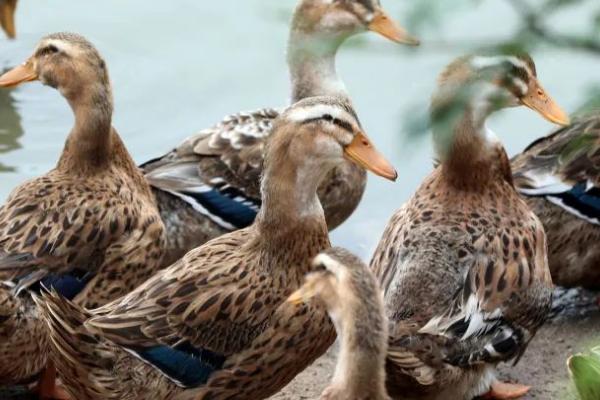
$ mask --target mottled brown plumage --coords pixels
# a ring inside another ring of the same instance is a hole
[[[600,249],[597,245],[600,240],[600,198],[598,190],[600,186],[600,117],[596,114],[581,119],[572,124],[534,142],[527,149],[512,160],[513,173],[516,187],[542,222],[547,234],[549,266],[555,284],[568,287],[581,286],[592,288],[600,288]]]
[[[433,133],[440,165],[427,177],[410,200],[391,219],[373,258],[372,267],[381,280],[391,325],[391,339],[387,363],[388,389],[391,396],[406,399],[445,399],[468,400],[494,388],[493,371],[497,362],[518,359],[550,310],[552,284],[547,263],[545,237],[542,225],[520,197],[513,186],[509,162],[501,143],[485,130],[484,123],[488,115],[499,108],[522,104],[532,86],[541,90],[530,57],[465,57],[450,65],[443,74],[432,102]],[[547,110],[538,106],[540,112],[553,113],[555,104],[548,98]],[[513,394],[522,393],[527,388],[516,386]]]
[[[306,278],[302,287],[291,295],[288,301],[292,303],[307,302],[313,297],[323,302],[336,329],[340,343],[340,349],[334,376],[330,384],[321,395],[321,400],[390,400],[385,387],[385,363],[388,340],[388,321],[385,314],[382,292],[374,275],[364,262],[343,248],[331,248],[319,254],[312,263],[317,267],[325,270],[311,272]]]
[[[259,179],[263,169],[264,148],[270,137],[272,125],[280,110],[266,108],[260,110],[235,114],[227,117],[218,124],[191,137],[167,154],[141,165],[156,194],[162,217],[168,232],[168,250],[164,261],[167,265],[177,260],[189,250],[220,234],[248,226],[253,218],[235,219],[239,212],[233,214],[211,207],[210,201],[202,196],[209,190],[248,204],[248,212],[254,216],[260,204]],[[385,15],[378,0],[352,0],[342,1],[314,0],[300,0],[292,21],[287,54],[292,90],[292,103],[308,97],[326,95],[348,100],[348,94],[336,71],[335,60],[337,50],[347,38],[370,29],[398,42],[416,44],[415,40],[410,38]],[[332,170],[318,189],[330,231],[348,219],[360,202],[366,185],[366,172],[351,163],[345,163]]]
[[[247,228],[221,236],[188,253],[183,259],[157,274],[126,297],[93,311],[85,311],[55,295],[48,296],[45,317],[51,327],[54,361],[64,383],[75,398],[98,399],[229,399],[233,398],[262,399],[274,394],[329,347],[336,335],[324,308],[319,306],[291,307],[284,301],[301,283],[304,275],[312,269],[310,261],[319,252],[329,247],[327,228],[316,190],[327,171],[344,161],[343,154],[389,178],[396,176],[394,170],[375,150],[363,134],[353,111],[347,104],[331,98],[311,98],[298,103],[283,114],[274,125],[274,139],[269,141],[262,184],[262,208],[254,224]],[[184,369],[179,365],[173,370],[168,367],[177,354],[203,354],[204,365]],[[181,373],[203,373],[207,375],[192,377]]]
[[[47,354],[46,341],[38,327],[36,311],[27,288],[35,286],[49,276],[69,275],[77,269],[90,281],[74,300],[84,307],[96,307],[130,292],[159,268],[163,252],[164,230],[148,184],[133,162],[119,136],[111,126],[112,110],[112,96],[108,74],[104,61],[93,46],[83,37],[68,33],[58,33],[44,37],[27,63],[0,77],[0,86],[15,84],[35,78],[59,90],[68,101],[75,115],[75,125],[68,138],[59,161],[53,170],[14,189],[0,210],[0,277],[14,281],[18,286],[9,292],[0,290],[7,300],[20,304],[17,323],[12,318],[0,324],[14,324],[15,334],[9,341],[3,336],[0,347],[5,357],[0,357],[0,371],[9,371],[0,380],[18,382],[32,375],[31,361],[22,356],[26,344],[16,345],[29,341],[29,356],[38,360]],[[39,370],[45,363],[36,361],[34,366]]]
[[[39,314],[30,296],[14,296],[14,285],[6,282],[0,282],[0,336],[1,340],[0,349],[0,385],[13,385],[20,382],[27,382],[33,380],[46,363],[49,341],[46,327]]]

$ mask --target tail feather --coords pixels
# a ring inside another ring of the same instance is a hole
[[[395,347],[390,347],[387,354],[387,360],[389,368],[399,369],[402,373],[410,376],[416,380],[420,385],[427,386],[433,385],[436,381],[436,370],[422,361],[411,352],[405,351],[404,349]]]
[[[107,374],[106,366],[114,363],[113,353],[110,349],[111,345],[88,331],[85,326],[85,322],[92,316],[91,312],[78,306],[52,290],[34,298],[49,329],[51,342],[51,357],[60,376],[68,391],[76,398],[99,398],[110,399],[117,398],[111,393],[110,386],[113,377]]]

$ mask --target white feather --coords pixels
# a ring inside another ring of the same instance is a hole
[[[566,211],[574,215],[579,218],[596,225],[600,225],[600,220],[597,218],[592,218],[583,214],[578,210],[565,204],[561,198],[558,198],[550,195],[545,198],[552,203],[562,208]]]
[[[562,193],[572,189],[571,185],[564,182],[558,177],[550,173],[542,172],[538,170],[532,170],[523,174],[523,176],[532,182],[532,188],[518,188],[519,192],[525,195],[545,195]]]
[[[342,108],[327,104],[316,104],[314,105],[297,108],[293,110],[288,114],[287,118],[292,121],[301,122],[307,120],[319,118],[327,114],[331,115],[333,118],[337,118],[346,121],[353,121],[355,118]]]
[[[487,68],[488,67],[501,65],[503,63],[508,62],[519,68],[523,68],[527,71],[529,75],[533,75],[531,70],[526,62],[514,56],[476,56],[471,59],[471,64],[474,68],[479,69]]]

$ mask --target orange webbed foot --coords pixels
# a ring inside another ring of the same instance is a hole
[[[494,381],[491,385],[489,392],[488,392],[482,396],[483,399],[498,400],[505,400],[518,399],[527,394],[531,387],[524,385]]]

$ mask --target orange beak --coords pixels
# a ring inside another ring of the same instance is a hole
[[[346,157],[360,166],[372,172],[389,180],[395,181],[397,178],[397,173],[395,169],[385,158],[382,154],[377,151],[368,138],[362,133],[358,133],[350,144],[343,150]]]
[[[302,287],[291,294],[286,301],[286,302],[290,303],[294,305],[298,305],[303,303],[307,303],[310,299],[310,298],[314,297],[315,293],[311,292],[309,292],[304,286]]]
[[[36,73],[31,62],[28,61],[20,65],[7,72],[0,77],[0,87],[9,87],[16,86],[22,83],[37,80],[38,78]]]
[[[528,94],[521,98],[521,102],[526,106],[542,115],[546,119],[553,123],[564,126],[569,125],[570,121],[569,117],[552,98],[548,95],[541,85],[538,80],[534,78],[529,82]]]
[[[16,7],[17,0],[7,0],[0,2],[0,25],[7,35],[11,39],[15,38],[16,34],[16,30],[15,25],[14,18]]]
[[[378,10],[369,25],[368,29],[381,35],[395,42],[412,46],[417,46],[421,43],[418,39],[412,36],[395,22],[382,10]]]

